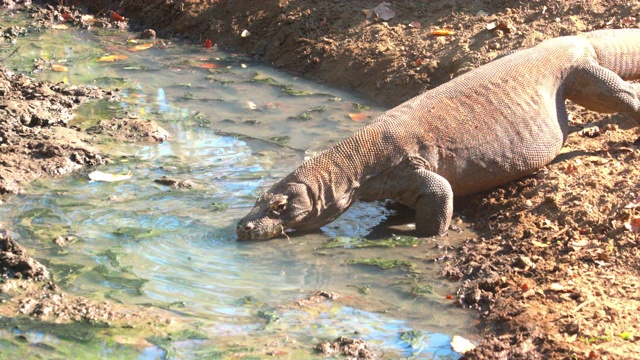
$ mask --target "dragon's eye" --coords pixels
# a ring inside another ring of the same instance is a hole
[[[271,210],[276,211],[281,211],[286,209],[287,201],[287,199],[285,198],[280,198],[270,204],[270,206]]]

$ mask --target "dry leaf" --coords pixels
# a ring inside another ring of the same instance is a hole
[[[640,197],[636,197],[635,199],[624,207],[626,209],[630,209],[635,208],[639,206],[640,206]]]
[[[446,27],[441,29],[436,29],[432,31],[431,32],[430,34],[434,36],[449,36],[455,34],[455,31],[451,28]]]
[[[489,23],[485,26],[488,31],[495,31],[500,30],[505,33],[510,33],[514,31],[515,29],[512,25],[503,21],[502,21],[498,23],[493,22]]]
[[[625,228],[635,233],[636,233],[640,232],[640,217],[634,217],[629,220],[629,221],[624,223]]]
[[[110,56],[105,56],[98,59],[97,61],[100,62],[113,62],[113,61],[126,59],[129,58],[125,55],[108,55]]]
[[[125,18],[113,11],[111,11],[110,14],[110,20],[111,22],[120,21],[125,21]]]
[[[532,244],[535,246],[540,247],[548,247],[549,245],[538,241],[536,240],[532,240]]]
[[[460,336],[454,335],[450,343],[453,350],[461,354],[463,354],[476,348],[476,345],[474,344],[470,341]]]
[[[52,64],[51,67],[53,71],[60,72],[64,72],[68,71],[68,68],[66,66],[58,64]]]
[[[148,43],[146,44],[142,44],[134,46],[128,49],[128,50],[133,52],[145,50],[150,48],[154,46],[153,45],[152,43]]]
[[[125,175],[117,174],[111,174],[99,171],[94,171],[88,175],[90,179],[94,181],[109,182],[113,182],[127,180],[132,178],[132,174],[130,171],[129,173]]]
[[[367,117],[365,114],[361,113],[349,113],[349,116],[352,120],[357,122],[365,120]]]
[[[391,4],[388,2],[382,2],[376,6],[373,10],[374,13],[380,18],[384,21],[387,21],[391,19],[395,16],[395,11],[390,8]]]
[[[257,105],[254,102],[247,100],[246,103],[247,108],[251,110],[255,110],[257,109]]]
[[[573,247],[584,247],[588,245],[589,241],[585,239],[582,239],[577,241],[573,241],[569,244]]]
[[[636,18],[631,16],[628,16],[624,18],[623,17],[622,22],[623,24],[627,24],[628,25],[637,23],[636,22]]]
[[[575,164],[569,163],[565,169],[565,173],[570,176],[578,172],[578,168]]]
[[[68,26],[63,24],[55,24],[51,26],[52,29],[56,29],[61,30],[68,29]]]
[[[196,67],[200,68],[209,69],[215,69],[220,67],[219,65],[211,63],[204,63],[196,65]]]

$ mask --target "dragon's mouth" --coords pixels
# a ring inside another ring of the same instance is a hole
[[[242,223],[238,223],[236,231],[239,240],[267,240],[276,237],[280,235],[286,235],[284,232],[285,228],[281,225],[277,224],[267,226],[263,225],[258,227],[247,225],[243,225]]]

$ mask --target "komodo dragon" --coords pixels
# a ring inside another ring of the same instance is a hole
[[[416,232],[422,236],[443,235],[449,227],[453,208],[453,197],[483,191],[525,176],[550,163],[557,155],[567,139],[569,127],[565,99],[569,99],[588,109],[604,113],[625,112],[640,123],[640,84],[631,84],[624,80],[640,79],[640,29],[604,30],[547,40],[534,47],[502,57],[409,100],[385,113],[346,139],[305,162],[259,197],[254,207],[237,225],[237,237],[242,240],[267,239],[283,234],[286,229],[307,230],[316,229],[334,220],[358,200],[392,199],[416,210]]]

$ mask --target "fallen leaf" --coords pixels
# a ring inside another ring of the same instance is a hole
[[[391,19],[395,16],[395,11],[390,8],[391,4],[388,2],[382,2],[376,6],[373,10],[374,13],[380,18],[385,21],[387,21]]]
[[[451,294],[447,294],[445,298],[448,300],[453,300],[453,296]]]
[[[453,350],[461,354],[463,354],[474,349],[477,346],[470,341],[460,336],[454,335],[450,343]]]
[[[601,358],[600,354],[594,350],[591,350],[587,358],[589,360],[600,360]]]
[[[53,71],[60,72],[64,72],[68,71],[68,68],[66,66],[58,64],[52,64],[51,66]]]
[[[635,233],[636,233],[640,232],[640,217],[634,217],[630,219],[629,220],[629,221],[624,223],[624,227],[629,230]]]
[[[110,56],[105,56],[98,59],[97,61],[100,62],[113,62],[113,61],[126,59],[129,58],[125,55],[108,55]]]
[[[69,20],[71,17],[71,15],[69,13],[65,12],[61,14],[63,15],[62,16],[65,21]]]
[[[640,197],[636,197],[635,199],[624,207],[626,209],[630,209],[635,208],[639,206],[640,206]]]
[[[111,11],[110,14],[110,20],[111,22],[120,21],[125,21],[125,18],[113,11]]]
[[[576,241],[572,241],[569,245],[575,248],[581,248],[587,246],[589,243],[589,241],[585,239],[583,239]]]
[[[628,25],[637,23],[636,22],[636,18],[631,16],[628,16],[624,18],[623,17],[622,22],[623,24],[627,24]]]
[[[211,40],[210,39],[206,39],[203,46],[206,48],[212,48],[213,45]]]
[[[414,64],[415,64],[416,67],[418,67],[422,65],[423,61],[422,59],[417,59],[419,60],[416,60]]]
[[[107,182],[113,182],[127,180],[132,178],[132,174],[130,171],[129,173],[125,175],[117,174],[111,174],[99,171],[94,171],[88,175],[89,177],[92,181]]]
[[[361,113],[349,113],[349,116],[352,120],[357,122],[365,120],[367,117],[365,114]]]
[[[572,247],[574,251],[578,251],[589,245],[589,241],[585,239],[580,239],[582,240],[574,241],[573,241],[568,244]]]
[[[451,28],[446,27],[441,29],[436,29],[432,31],[431,32],[430,34],[434,36],[449,36],[455,34],[455,31]]]
[[[145,50],[150,48],[154,46],[153,45],[152,43],[148,43],[146,44],[142,44],[134,46],[128,49],[128,50],[133,52]]]
[[[565,332],[566,339],[565,337],[565,341],[569,343],[574,342],[577,340],[577,334],[575,334],[568,336]]]
[[[200,68],[211,69],[219,68],[220,66],[216,64],[210,63],[204,63],[196,65],[196,67]]]
[[[50,28],[54,29],[63,30],[68,29],[68,26],[63,24],[55,24]]]
[[[565,169],[565,173],[570,176],[578,172],[578,166],[572,163],[569,163]]]
[[[512,25],[503,21],[501,21],[497,23],[493,22],[487,24],[486,29],[489,31],[495,31],[500,30],[505,33],[510,33],[514,31],[515,29]]]
[[[253,102],[248,100],[246,101],[246,105],[248,109],[253,110],[257,109],[257,105]]]
[[[538,241],[536,240],[532,240],[532,244],[535,246],[540,247],[548,247],[549,245]]]
[[[631,340],[633,336],[632,332],[627,331],[619,334],[619,337],[624,340]]]

